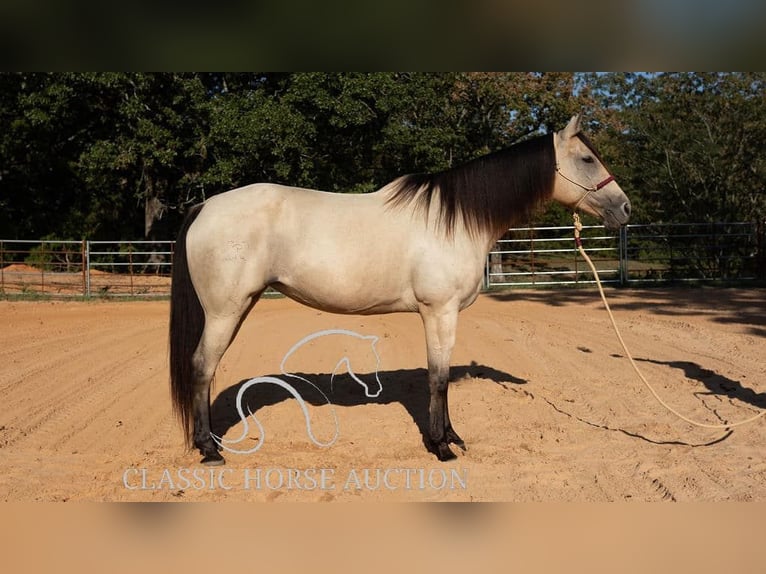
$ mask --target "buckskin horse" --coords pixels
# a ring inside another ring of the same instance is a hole
[[[428,447],[442,461],[455,457],[449,445],[466,446],[451,424],[448,409],[449,366],[459,312],[473,303],[481,290],[486,256],[498,238],[512,225],[525,221],[549,199],[600,218],[608,229],[627,223],[632,206],[581,129],[579,116],[574,116],[563,130],[532,138],[439,173],[404,175],[371,194],[338,194],[265,183],[245,186],[213,197],[190,209],[177,238],[172,277],[170,321],[170,371],[172,403],[183,427],[188,445],[200,449],[203,465],[225,463],[211,434],[209,387],[217,367],[241,325],[268,286],[301,303],[320,310],[344,314],[419,313],[424,324],[430,394]]]

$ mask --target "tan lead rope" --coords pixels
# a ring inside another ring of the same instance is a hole
[[[597,270],[589,257],[583,249],[580,234],[582,227],[579,216],[576,212],[573,212],[575,240],[579,252],[589,266],[595,279],[603,302],[612,324],[615,333],[635,372],[657,401],[664,407],[679,418],[692,425],[699,427],[713,429],[729,429],[753,422],[765,415],[766,415],[766,409],[756,415],[744,420],[733,423],[717,424],[700,423],[685,416],[666,403],[657,393],[641,372],[626,345],[621,335],[604,293]]]

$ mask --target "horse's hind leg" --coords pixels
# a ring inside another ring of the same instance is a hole
[[[210,401],[210,388],[215,372],[220,361],[250,310],[258,299],[260,293],[246,301],[236,313],[221,316],[217,315],[206,315],[205,326],[199,343],[193,357],[194,373],[193,417],[194,425],[193,441],[203,457],[201,463],[208,465],[220,465],[225,463],[223,456],[219,453],[220,448],[213,440],[211,434]]]

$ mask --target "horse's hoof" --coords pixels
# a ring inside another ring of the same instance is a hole
[[[443,443],[438,444],[436,451],[437,456],[439,460],[443,462],[451,460],[458,458],[449,447],[447,443],[443,441]]]
[[[209,454],[205,456],[200,462],[204,465],[209,466],[219,466],[225,464],[225,460],[217,451],[213,454]]]

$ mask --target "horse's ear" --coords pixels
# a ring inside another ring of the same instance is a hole
[[[562,139],[567,139],[573,137],[581,131],[581,115],[577,114],[571,118],[569,122],[565,128],[560,132]]]

